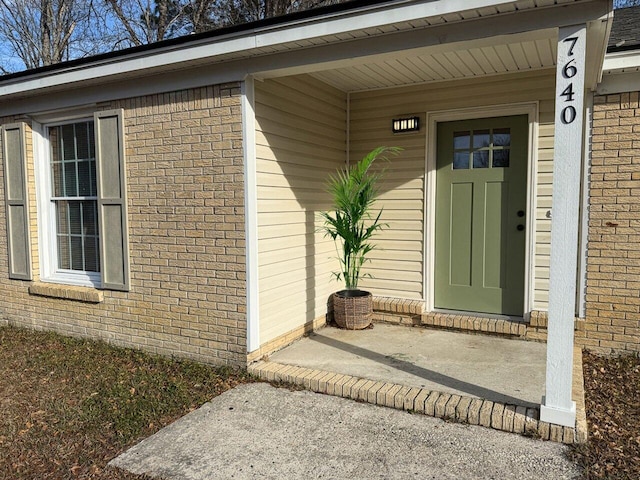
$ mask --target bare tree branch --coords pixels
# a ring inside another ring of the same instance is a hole
[[[91,2],[84,0],[0,0],[0,41],[8,50],[8,54],[16,59],[15,65],[2,65],[3,71],[12,71],[20,68],[17,59],[27,68],[34,68],[59,62],[68,59],[74,50],[75,45],[85,41],[85,32],[88,28],[87,20],[90,14]],[[78,26],[83,26],[79,31]]]
[[[5,73],[25,68],[29,69],[98,53],[147,44],[182,35],[207,31],[218,27],[258,20],[302,10],[341,2],[346,0],[0,0],[0,49],[4,49],[0,72]]]

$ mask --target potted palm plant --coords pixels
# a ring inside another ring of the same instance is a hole
[[[369,153],[355,165],[339,170],[329,178],[327,190],[333,197],[333,211],[322,213],[324,224],[322,230],[336,242],[340,271],[332,273],[338,281],[344,281],[345,289],[333,294],[334,321],[342,328],[353,329],[362,329],[370,326],[373,311],[372,293],[357,289],[362,275],[361,270],[374,246],[370,241],[374,234],[385,226],[380,220],[382,209],[374,216],[371,210],[378,192],[378,184],[382,173],[372,171],[371,167],[376,159],[387,159],[387,154],[397,154],[401,149],[397,147],[378,147]]]

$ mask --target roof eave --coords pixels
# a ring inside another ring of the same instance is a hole
[[[398,0],[394,1],[358,1],[321,9],[317,12],[306,12],[218,30],[190,37],[183,37],[140,47],[58,64],[0,77],[0,96],[13,96],[63,85],[81,83],[97,78],[117,76],[138,71],[150,71],[173,70],[180,66],[206,62],[222,55],[233,54],[246,57],[260,49],[278,46],[290,42],[303,41],[325,35],[334,35],[356,30],[364,30],[399,22],[412,21],[437,15],[447,15],[467,10],[517,3],[512,0]]]

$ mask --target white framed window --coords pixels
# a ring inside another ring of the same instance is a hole
[[[83,109],[72,117],[70,112],[63,112],[64,116],[42,115],[33,119],[31,124],[36,186],[40,281],[124,291],[130,291],[130,269],[128,233],[124,109],[117,109],[91,112]],[[16,228],[9,236],[15,248],[17,260],[30,259],[31,251],[28,239],[22,230]],[[15,172],[28,156],[22,154],[12,156]],[[26,210],[16,195],[14,210]],[[23,151],[16,140],[11,142],[12,151]],[[18,137],[10,128],[3,136]],[[15,278],[31,279],[19,271]]]
[[[39,152],[40,164],[37,170],[42,177],[38,183],[41,243],[43,280],[76,285],[101,286],[100,239],[98,221],[98,202],[94,121],[92,117],[48,124],[40,128],[41,139]]]

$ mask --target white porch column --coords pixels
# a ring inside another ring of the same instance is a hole
[[[575,404],[572,400],[572,376],[577,272],[580,192],[583,138],[586,25],[575,25],[559,29],[556,83],[552,218],[547,351],[546,378],[546,394],[542,400],[540,419],[547,422],[573,427],[576,419]]]
[[[244,198],[246,255],[246,295],[247,349],[248,354],[260,348],[259,318],[258,259],[257,212],[257,193],[255,139],[255,111],[254,80],[252,76],[247,76],[242,84],[242,99],[241,103],[243,135],[244,167],[244,180],[245,194]]]

